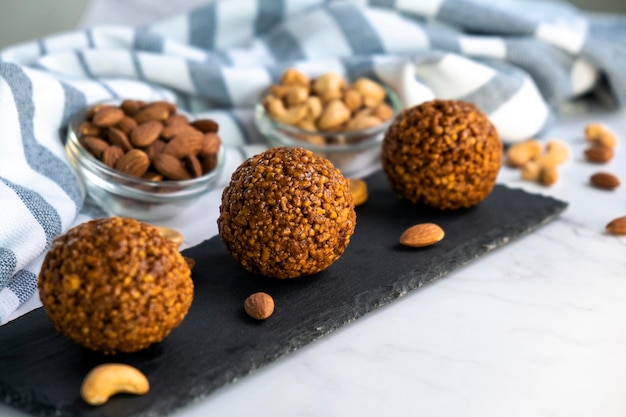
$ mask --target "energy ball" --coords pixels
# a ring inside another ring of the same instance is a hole
[[[484,114],[471,103],[452,100],[432,100],[405,110],[396,118],[385,134],[382,146],[382,165],[390,184],[400,196],[414,203],[428,206],[439,209],[455,209],[472,207],[487,197],[495,184],[497,175],[502,162],[502,144],[496,129]]]
[[[253,273],[279,278],[294,278],[319,272],[327,268],[341,256],[348,245],[356,224],[356,216],[349,181],[326,159],[315,155],[310,151],[300,148],[279,147],[268,150],[245,161],[234,172],[230,182],[223,192],[218,221],[219,234],[227,250],[245,269]]]
[[[87,348],[108,354],[138,351],[164,339],[185,318],[193,298],[193,286],[188,265],[175,246],[154,227],[133,219],[115,217],[95,220],[80,224],[54,240],[41,268],[38,284],[42,303],[47,314],[58,331],[75,342]]]

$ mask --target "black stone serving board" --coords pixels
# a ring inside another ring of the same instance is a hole
[[[192,273],[195,285],[195,299],[184,322],[164,341],[138,353],[107,356],[82,348],[58,334],[42,309],[37,309],[0,328],[0,401],[37,416],[105,416],[110,417],[143,416],[163,416],[272,361],[295,350],[381,306],[546,223],[566,208],[565,202],[497,185],[489,197],[474,208],[444,212],[417,207],[396,197],[380,171],[367,179],[370,193],[369,200],[357,209],[357,228],[349,246],[340,260],[318,275],[289,280],[280,280],[251,275],[243,270],[227,253],[217,236],[185,251],[185,255],[197,261]],[[121,362],[134,365],[145,373],[151,384],[151,391],[145,396],[118,395],[101,407],[92,407],[82,401],[79,394],[82,379],[91,368],[104,362]],[[398,237],[407,227],[422,222],[436,222],[446,231],[445,238],[435,246],[413,249],[398,245]],[[274,315],[264,322],[255,322],[243,312],[243,300],[255,291],[264,291],[274,296],[276,307]]]

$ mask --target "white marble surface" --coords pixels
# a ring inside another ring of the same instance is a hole
[[[432,417],[516,417],[624,417],[626,409],[626,238],[607,235],[603,228],[612,218],[626,214],[626,184],[611,193],[589,187],[588,176],[599,170],[611,171],[626,180],[626,150],[620,145],[613,161],[603,167],[583,161],[583,128],[588,121],[601,120],[626,139],[626,110],[618,113],[567,117],[548,132],[548,137],[557,137],[571,144],[572,158],[560,169],[561,179],[550,188],[520,181],[518,171],[503,167],[498,182],[566,200],[571,205],[557,220],[392,303],[311,344],[175,413],[175,417],[234,416],[305,416],[309,417],[422,415]],[[213,192],[195,207],[168,223],[184,231],[188,247],[215,233],[219,192]],[[0,416],[19,417],[23,414],[0,405]],[[194,213],[203,213],[201,224],[185,222]]]

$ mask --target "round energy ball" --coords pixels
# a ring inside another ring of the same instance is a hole
[[[439,209],[452,209],[467,208],[475,205],[487,197],[495,184],[497,175],[502,162],[502,144],[496,129],[484,114],[471,103],[452,100],[432,100],[405,110],[396,118],[385,134],[382,146],[382,165],[390,184],[400,196],[416,204],[421,204]]]
[[[234,172],[230,182],[223,192],[218,221],[218,230],[226,249],[245,269],[251,272],[278,278],[291,278],[317,273],[327,268],[341,256],[348,245],[356,224],[356,216],[349,181],[326,159],[315,155],[310,151],[300,148],[279,147],[268,150],[245,161]]]
[[[173,243],[152,226],[133,219],[114,217],[95,220],[80,224],[54,240],[42,264],[38,283],[41,299],[44,309],[58,331],[78,344],[107,354],[138,351],[164,339],[185,318],[193,298],[193,286],[188,265]]]

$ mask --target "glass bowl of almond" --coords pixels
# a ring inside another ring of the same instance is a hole
[[[123,100],[98,102],[78,111],[70,120],[65,147],[66,152],[87,194],[110,215],[135,218],[144,221],[160,220],[173,217],[216,186],[224,164],[224,147],[218,133],[219,125],[212,119],[192,119],[173,103],[165,101],[144,102],[140,100],[127,99]]]
[[[261,94],[255,109],[255,120],[259,130],[273,146],[286,146],[306,148],[327,159],[346,176],[358,175],[368,169],[378,166],[383,136],[393,119],[402,109],[401,101],[395,92],[386,85],[366,77],[360,77],[349,83],[340,73],[328,72],[310,77],[294,67],[283,72],[279,82],[272,85]]]

